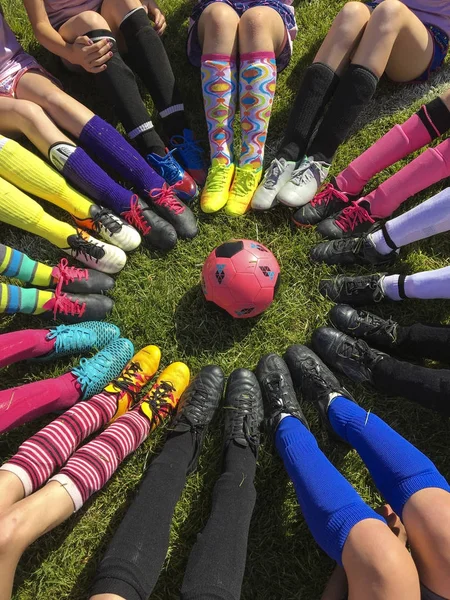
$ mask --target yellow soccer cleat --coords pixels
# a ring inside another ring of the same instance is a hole
[[[201,197],[201,208],[204,213],[213,213],[218,211],[224,207],[228,200],[231,183],[233,179],[235,168],[234,164],[226,165],[216,162],[209,169],[206,181]]]
[[[140,391],[156,373],[159,366],[161,355],[160,349],[157,346],[149,345],[140,350],[127,365],[120,376],[105,387],[104,391],[111,394],[117,394],[117,409],[115,414],[108,425],[127,412],[137,400],[137,395]]]
[[[190,377],[190,371],[186,364],[180,362],[176,362],[171,364],[162,372],[149,392],[144,398],[140,406],[140,410],[149,420],[151,425],[150,432],[154,430],[165,418],[171,415],[176,407],[181,396],[189,383]]]
[[[225,207],[225,213],[230,216],[240,216],[246,213],[250,207],[254,195],[262,177],[262,168],[255,169],[254,167],[249,165],[242,167],[236,167],[234,179],[230,191],[228,201]]]

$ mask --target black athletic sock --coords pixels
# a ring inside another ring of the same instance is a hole
[[[440,97],[437,97],[425,105],[420,108],[417,114],[427,129],[432,140],[440,136],[450,129],[450,112],[446,105]]]
[[[247,549],[248,532],[256,498],[256,493],[253,482],[256,469],[256,459],[250,447],[243,448],[231,443],[225,453],[224,470],[214,487],[212,511],[204,530],[199,534],[190,555],[181,590],[181,600],[239,600],[245,568]]]
[[[450,327],[441,325],[426,325],[418,323],[411,326],[399,326],[397,329],[397,338],[393,347],[397,352],[409,357],[413,357],[421,360],[425,358],[435,360],[442,361],[450,363]]]
[[[171,522],[175,506],[185,485],[187,470],[196,449],[196,434],[189,431],[181,434],[175,433],[169,436],[160,454],[151,464],[141,484],[137,495],[119,526],[98,568],[93,584],[91,595],[102,594],[116,594],[128,600],[147,600],[156,584],[167,553]]]
[[[450,417],[450,370],[444,369],[431,369],[400,360],[387,356],[378,362],[372,370],[372,376],[376,389],[391,396],[399,396],[418,403],[427,408]]]
[[[161,39],[154,29],[144,9],[140,8],[131,12],[125,17],[120,25],[120,29],[125,39],[128,50],[128,58],[134,66],[136,72],[140,77],[147,88],[162,119],[165,132],[169,138],[175,135],[182,135],[184,129],[189,127],[186,119],[182,97],[177,86],[170,62]]]
[[[312,155],[316,159],[331,163],[334,155],[340,145],[346,138],[350,129],[363,109],[373,97],[379,80],[377,76],[368,69],[360,65],[351,64],[343,75],[317,133],[308,150],[308,155]]]
[[[126,65],[118,51],[116,40],[109,30],[94,30],[85,34],[96,42],[102,39],[109,39],[113,44],[111,50],[114,54],[107,63],[107,69],[94,75],[108,102],[112,103],[122,124],[129,138],[135,140],[140,152],[144,155],[154,152],[161,156],[165,156],[165,145],[155,130],[149,114],[141,98],[135,77],[130,68]]]
[[[307,68],[288,120],[285,136],[276,157],[292,161],[297,161],[305,155],[308,146],[312,135],[319,120],[323,114],[324,109],[334,92],[340,79],[331,68],[320,62],[313,64]]]

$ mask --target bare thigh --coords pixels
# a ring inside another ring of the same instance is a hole
[[[286,38],[286,29],[283,20],[277,11],[270,7],[264,6],[250,8],[242,16],[239,25],[239,49],[240,53],[264,51],[273,51],[278,56],[283,49]]]
[[[109,26],[115,35],[119,34],[119,28],[122,21],[129,12],[135,9],[143,6],[141,0],[104,0],[101,9],[101,14],[108,23]]]
[[[412,27],[401,31],[394,46],[386,68],[386,73],[391,80],[398,82],[406,82],[411,81],[422,75],[429,65],[433,57],[434,48],[434,44],[432,36],[428,29],[417,19],[420,23],[420,27],[416,24]]]
[[[229,6],[221,2],[217,2],[207,6],[200,16],[198,23],[198,31],[199,41],[204,53],[221,53],[235,55],[237,51],[237,37],[239,21],[240,21],[238,14]]]

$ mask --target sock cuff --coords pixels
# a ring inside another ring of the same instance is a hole
[[[153,129],[154,127],[153,122],[150,120],[140,125],[127,133],[127,135],[130,139],[134,139],[143,133],[144,133]]]
[[[405,289],[405,285],[406,275],[402,274],[403,275],[399,275],[398,282],[398,293],[401,299],[407,299],[408,297],[406,294]]]
[[[119,28],[121,28],[123,23],[130,17],[138,11],[144,10],[143,11],[147,22],[149,21],[147,13],[144,8],[144,6],[140,6],[138,7],[133,9],[128,12],[119,23]],[[141,15],[139,15],[140,19]]]
[[[395,244],[390,235],[387,229],[387,224],[383,223],[382,222],[380,229],[387,245],[394,251],[398,250],[398,246]]]
[[[74,506],[74,512],[78,511],[83,505],[83,500],[82,495],[80,491],[74,482],[70,477],[63,473],[59,473],[48,480],[48,482],[55,481],[59,482],[64,488],[71,498],[73,502]]]
[[[171,106],[159,112],[159,114],[161,118],[165,118],[168,116],[177,112],[181,112],[185,110],[184,105],[183,103],[179,103]]]
[[[23,468],[18,465],[11,463],[6,463],[0,467],[0,470],[3,470],[12,473],[18,477],[23,485],[25,498],[28,496],[34,491],[32,481],[27,471]]]
[[[379,78],[373,71],[366,67],[362,65],[360,65],[356,63],[351,63],[348,68],[347,71],[350,75],[351,74],[355,71],[361,71],[365,74],[366,74],[375,81],[376,85],[378,83],[379,79]]]
[[[274,52],[263,51],[260,51],[256,52],[252,52],[240,54],[240,60],[241,62],[246,61],[252,61],[256,59],[275,59],[276,57]]]
[[[391,505],[394,511],[401,518],[404,507],[413,494],[423,489],[432,488],[436,488],[441,489],[447,492],[450,492],[450,487],[447,481],[436,469],[413,476],[406,479],[400,483],[393,494],[394,498],[386,498]]]
[[[143,596],[135,589],[135,587],[123,579],[105,574],[102,578],[96,578],[90,590],[90,597],[103,594],[112,594],[117,595],[128,600],[142,600]],[[102,562],[100,567],[102,571],[105,570]]]
[[[109,39],[113,42],[116,43],[116,39],[112,32],[110,30],[106,29],[96,29],[94,30],[88,31],[85,35],[94,42],[97,42],[103,39]]]
[[[225,54],[219,54],[212,53],[208,54],[203,54],[201,57],[201,62],[207,61],[211,61],[230,62],[231,64],[235,64],[236,62],[236,57],[231,55]]]
[[[449,129],[450,129],[450,112],[440,96],[425,105],[423,105],[417,114],[427,128],[432,139],[439,137]]]

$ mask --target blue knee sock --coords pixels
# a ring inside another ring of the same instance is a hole
[[[344,545],[351,530],[358,522],[367,519],[385,520],[365,503],[354,489],[329,461],[319,448],[314,437],[300,421],[294,417],[285,417],[281,422],[276,432],[275,443],[287,471],[293,482],[302,512],[310,530],[316,541],[329,556],[341,564]]]
[[[432,461],[375,415],[367,412],[355,403],[343,397],[337,397],[331,404],[328,410],[328,416],[333,429],[352,446],[357,450],[370,472],[373,479],[379,490],[396,513],[401,517],[404,506],[411,496],[422,489],[429,488],[439,488],[450,492],[450,488],[446,480],[438,471]]]

